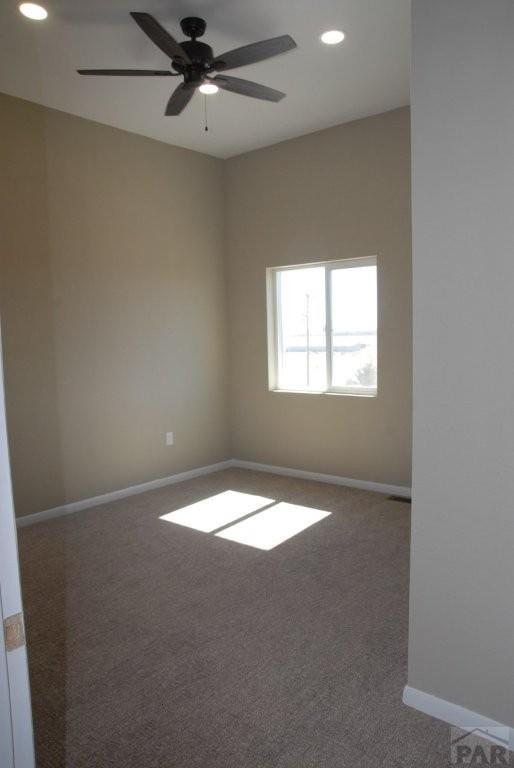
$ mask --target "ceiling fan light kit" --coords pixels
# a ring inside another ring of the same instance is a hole
[[[339,30],[331,30],[324,32],[321,36],[321,40],[324,44],[329,45],[336,45],[344,41],[345,35],[343,31]]]
[[[215,93],[219,89],[262,100],[278,103],[286,94],[272,88],[250,81],[218,73],[259,62],[296,48],[296,43],[288,34],[248,45],[226,52],[220,56],[215,56],[211,47],[197,39],[205,34],[206,22],[198,17],[185,17],[180,23],[183,34],[189,39],[179,43],[160,24],[151,14],[133,11],[130,15],[142,30],[162,52],[170,58],[171,66],[169,70],[155,70],[83,69],[77,70],[80,75],[109,76],[182,76],[183,80],[172,93],[165,110],[166,116],[177,116],[185,109],[198,87],[203,93]]]

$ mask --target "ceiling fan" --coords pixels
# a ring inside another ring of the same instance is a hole
[[[178,43],[150,13],[131,12],[131,16],[143,31],[171,60],[171,68],[163,70],[113,69],[81,69],[77,70],[80,75],[135,76],[183,76],[183,81],[173,92],[168,102],[165,112],[166,116],[175,116],[181,113],[190,101],[197,87],[210,84],[222,89],[250,97],[274,102],[278,102],[286,95],[282,92],[254,82],[217,73],[258,62],[296,48],[296,44],[290,35],[284,35],[237,48],[215,57],[212,48],[197,39],[205,34],[206,23],[203,19],[196,17],[186,17],[180,23],[182,31],[189,40]]]

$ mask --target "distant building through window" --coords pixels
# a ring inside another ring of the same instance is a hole
[[[269,385],[272,390],[337,393],[363,395],[377,395],[377,265],[375,257],[361,258],[289,267],[271,268],[267,270],[269,371]]]

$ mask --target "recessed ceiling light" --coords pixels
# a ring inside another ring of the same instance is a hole
[[[32,20],[43,20],[47,18],[48,14],[45,8],[40,5],[33,3],[28,2],[24,2],[19,5],[19,9],[22,14],[28,18]]]
[[[322,42],[328,45],[334,45],[340,43],[345,39],[345,35],[342,31],[338,30],[332,30],[322,33],[321,38]]]
[[[200,85],[199,90],[202,94],[209,95],[217,93],[219,89],[218,86],[213,83],[202,83],[204,84]]]

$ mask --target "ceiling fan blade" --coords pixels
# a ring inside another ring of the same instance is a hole
[[[172,72],[168,70],[156,70],[120,69],[80,69],[76,71],[81,75],[108,76],[172,76]]]
[[[219,75],[209,80],[222,89],[246,96],[273,102],[277,102],[284,98],[286,94],[282,92],[254,82],[224,75]]]
[[[195,92],[195,86],[191,84],[181,83],[172,94],[168,102],[165,112],[165,116],[176,116],[180,114],[188,104]]]
[[[160,24],[151,14],[142,12],[131,12],[132,18],[152,41],[157,46],[171,59],[175,57],[180,57],[185,63],[190,64],[190,58],[180,45]]]
[[[244,46],[230,51],[216,57],[212,68],[218,71],[222,71],[252,64],[286,52],[297,47],[295,42],[291,36],[287,35],[281,36]]]

